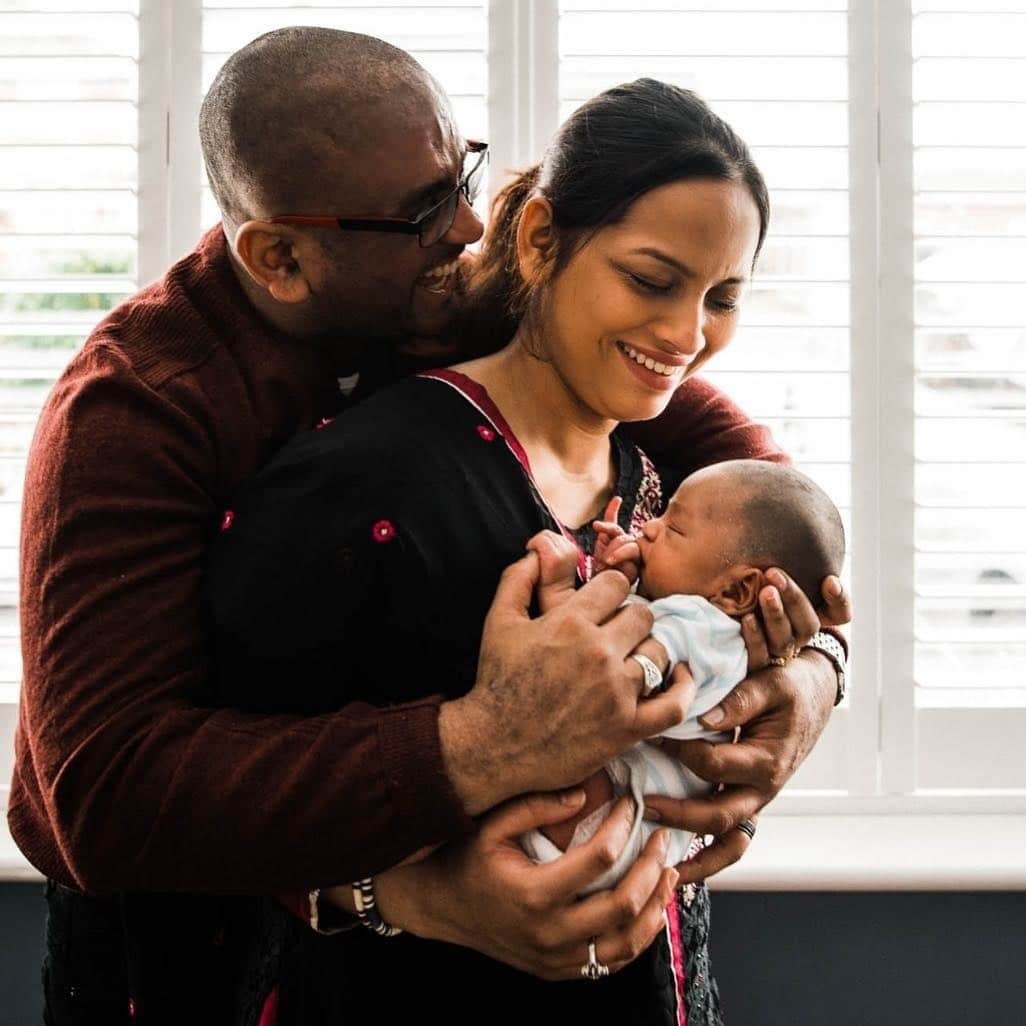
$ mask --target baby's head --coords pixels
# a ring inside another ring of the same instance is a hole
[[[703,596],[730,616],[740,616],[755,609],[765,570],[775,566],[786,572],[818,610],[822,606],[821,583],[824,577],[841,573],[846,541],[840,515],[830,498],[812,480],[790,467],[753,460],[737,460],[712,465],[689,476],[674,493],[663,515],[645,524],[639,543],[642,559],[639,592],[650,600],[680,593]]]

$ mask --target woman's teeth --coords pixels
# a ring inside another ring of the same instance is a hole
[[[621,342],[618,344],[622,351],[634,361],[652,371],[664,376],[670,376],[679,369],[678,367],[665,365],[642,353],[625,343]]]

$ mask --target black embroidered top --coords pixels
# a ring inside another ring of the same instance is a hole
[[[432,372],[376,394],[348,413],[294,440],[234,499],[211,555],[206,588],[218,643],[219,702],[248,710],[317,714],[357,701],[381,706],[439,693],[454,699],[472,688],[483,622],[502,570],[523,554],[526,541],[540,529],[563,530],[533,483],[526,455],[483,388],[453,372]],[[702,887],[694,895],[678,896],[667,933],[626,969],[601,982],[546,983],[466,949],[405,935],[385,940],[362,928],[330,936],[316,934],[269,902],[260,935],[254,938],[239,1022],[256,1023],[266,993],[279,987],[278,1026],[426,1019],[450,1023],[524,1019],[544,1013],[546,1020],[702,1026],[719,1022],[718,999],[707,967],[708,895]],[[646,457],[617,431],[613,436],[623,528],[635,529],[662,509],[658,476]],[[590,576],[591,528],[572,532],[582,549],[580,576]],[[496,1009],[483,1007],[470,993],[494,995]],[[367,864],[364,876],[386,868]],[[313,886],[341,883],[311,880]]]

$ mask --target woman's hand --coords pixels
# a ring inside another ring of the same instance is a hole
[[[640,955],[664,927],[664,911],[677,880],[676,870],[662,867],[666,848],[666,831],[655,833],[634,865],[617,887],[577,901],[576,894],[612,865],[627,839],[631,821],[627,802],[621,802],[591,840],[543,866],[533,863],[521,848],[517,837],[533,828],[547,826],[566,820],[578,812],[585,795],[579,790],[555,794],[536,794],[512,800],[486,817],[475,835],[444,847],[422,861],[393,869],[374,877],[378,907],[385,921],[422,937],[463,945],[514,967],[551,981],[577,979],[587,958],[588,939],[595,936],[598,960],[616,971]]]
[[[720,704],[699,719],[705,728],[722,731],[741,730],[736,744],[662,739],[661,744],[704,779],[718,783],[721,788],[707,798],[679,800],[646,796],[646,817],[667,825],[715,835],[715,840],[693,859],[678,866],[682,883],[697,882],[738,861],[752,841],[737,825],[756,818],[759,811],[775,797],[799,767],[822,733],[834,704],[837,682],[834,664],[820,652],[806,649],[785,666],[768,666],[770,655],[786,658],[807,642],[823,623],[836,626],[850,621],[851,605],[837,577],[825,578],[822,590],[827,612],[818,618],[808,600],[786,575],[776,569],[766,572],[771,583],[759,595],[766,628],[741,626],[748,646],[750,674]]]

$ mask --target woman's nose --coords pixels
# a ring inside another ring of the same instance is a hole
[[[704,334],[704,311],[701,303],[689,298],[688,300],[677,304],[667,318],[659,327],[660,338],[664,345],[683,355],[694,356],[702,349],[705,343]]]

